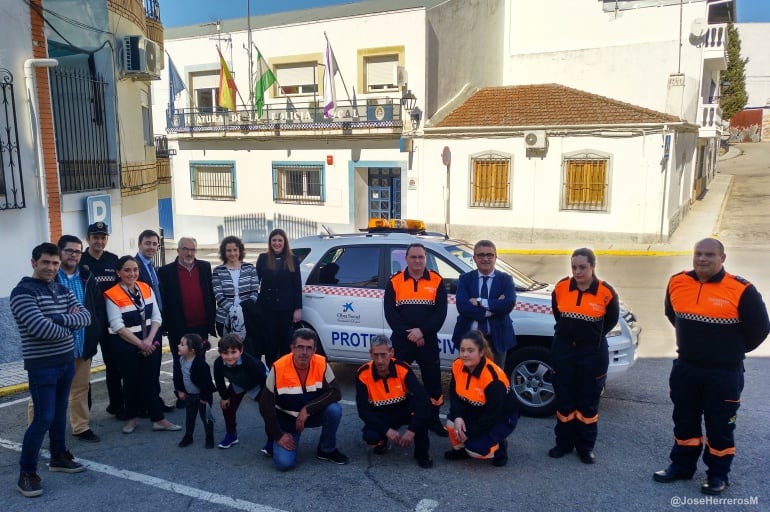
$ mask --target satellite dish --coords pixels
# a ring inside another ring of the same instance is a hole
[[[692,21],[690,29],[692,36],[696,38],[700,38],[704,36],[708,28],[708,22],[703,18],[697,18]]]

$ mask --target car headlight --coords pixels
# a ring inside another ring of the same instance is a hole
[[[621,335],[622,334],[622,330],[620,324],[621,323],[616,323],[614,327],[607,333],[606,337],[608,338]]]

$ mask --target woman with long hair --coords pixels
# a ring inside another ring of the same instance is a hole
[[[595,462],[594,447],[597,435],[598,407],[601,393],[604,386],[609,362],[606,335],[618,323],[619,311],[619,299],[613,288],[607,283],[598,279],[595,273],[596,257],[592,250],[585,248],[575,249],[571,257],[572,277],[565,277],[557,283],[552,294],[552,309],[556,324],[552,347],[553,381],[557,411],[557,420],[555,428],[556,445],[547,453],[551,458],[560,458],[576,449],[581,461],[587,465]]]
[[[256,270],[260,283],[258,303],[263,314],[263,335],[261,351],[265,356],[265,362],[269,368],[277,358],[289,352],[290,338],[293,324],[301,322],[302,296],[302,284],[298,258],[292,253],[286,232],[281,229],[274,229],[269,236],[269,246],[266,252],[259,255],[256,265]]]
[[[247,352],[255,355],[254,342],[247,331],[247,326],[252,319],[248,316],[254,314],[250,306],[256,303],[258,295],[258,278],[254,265],[244,262],[245,248],[241,239],[235,236],[228,236],[223,239],[219,248],[219,256],[223,264],[214,268],[212,274],[212,286],[217,306],[216,317],[216,329],[220,337],[229,333],[237,333],[243,341]]]
[[[162,319],[153,291],[149,285],[138,281],[139,273],[138,263],[134,257],[128,255],[119,258],[115,269],[120,281],[104,293],[109,330],[110,349],[116,356],[124,384],[127,423],[122,429],[124,433],[129,434],[135,430],[140,409],[146,408],[153,423],[152,430],[177,431],[182,428],[164,419],[162,405],[157,395],[159,384],[152,357],[158,355],[161,348],[156,336],[161,325]]]

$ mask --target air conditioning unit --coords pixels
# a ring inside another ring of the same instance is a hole
[[[160,79],[160,72],[162,68],[163,60],[159,47],[155,42],[146,39],[140,35],[131,35],[123,37],[123,69],[124,75],[139,80],[156,80]]]
[[[547,138],[545,130],[539,130],[537,131],[532,131],[524,132],[524,142],[527,149],[547,149]]]

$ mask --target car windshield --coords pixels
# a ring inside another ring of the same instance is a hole
[[[540,289],[548,286],[547,283],[542,283],[532,279],[507,263],[500,258],[497,258],[495,268],[512,276],[516,284],[517,288],[530,291]],[[466,244],[458,244],[456,245],[449,245],[445,246],[445,250],[451,255],[460,260],[472,269],[477,268],[473,259],[473,247]]]

